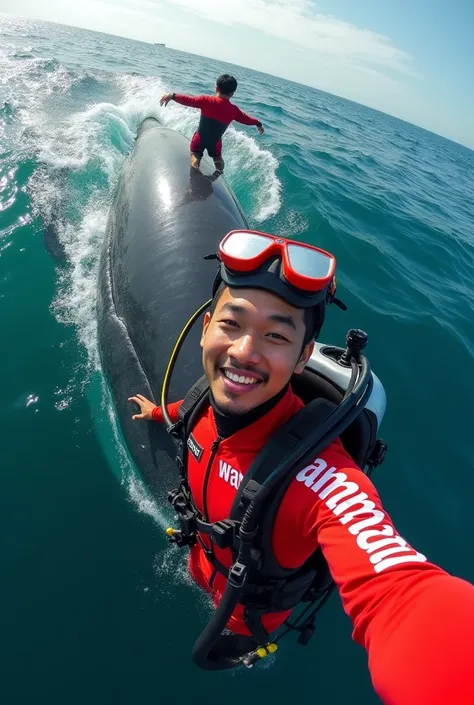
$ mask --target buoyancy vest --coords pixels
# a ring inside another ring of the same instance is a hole
[[[206,378],[202,377],[189,391],[179,409],[179,419],[171,431],[179,440],[178,464],[181,475],[181,485],[170,494],[170,501],[179,519],[180,529],[171,533],[169,538],[179,546],[192,545],[199,541],[207,559],[220,574],[227,578],[230,569],[216,558],[216,548],[231,550],[233,558],[239,553],[239,530],[242,519],[257,487],[262,484],[282,458],[286,457],[314,428],[325,420],[334,408],[334,404],[324,399],[314,400],[300,410],[273,435],[242,478],[228,518],[210,524],[196,506],[189,488],[187,468],[189,451],[194,452],[191,432],[204,406],[209,404],[209,388]],[[321,600],[325,600],[333,585],[327,565],[320,549],[316,550],[307,561],[297,568],[289,569],[279,565],[272,548],[272,531],[281,501],[294,475],[289,472],[286,478],[268,500],[263,518],[253,542],[251,568],[240,600],[244,610],[244,620],[251,634],[261,643],[267,642],[269,636],[262,624],[262,616],[269,612],[287,612],[303,602],[308,603],[309,615],[298,625],[290,623],[289,627],[300,631],[299,643],[307,643],[314,630],[314,616]],[[374,460],[369,453],[366,460],[367,470],[375,466]]]

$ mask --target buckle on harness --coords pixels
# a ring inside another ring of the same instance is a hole
[[[182,436],[181,435],[181,431],[183,426],[183,422],[179,419],[177,422],[165,428],[171,437],[178,441],[181,441]]]
[[[187,545],[191,546],[196,543],[196,528],[195,515],[185,495],[181,489],[177,488],[169,492],[168,496],[168,500],[176,512],[180,527],[180,530],[173,530],[173,532],[167,532],[168,537],[171,542],[176,544],[179,548]]]
[[[369,457],[368,463],[371,468],[378,467],[384,461],[387,450],[387,444],[381,439],[377,439],[375,443],[371,453]]]
[[[223,549],[232,547],[233,545],[236,532],[236,523],[228,518],[214,523],[212,526],[212,537],[218,547]]]
[[[247,566],[237,561],[229,569],[228,577],[228,581],[233,587],[240,588],[244,585],[247,577]]]
[[[298,644],[305,646],[309,643],[310,639],[313,637],[316,627],[313,621],[301,629],[300,635],[297,640]]]
[[[263,486],[254,480],[250,480],[245,487],[243,492],[242,499],[246,499],[245,500],[248,506]]]

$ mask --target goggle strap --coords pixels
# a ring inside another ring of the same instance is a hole
[[[329,299],[329,303],[337,305],[341,310],[346,311],[347,311],[347,305],[343,303],[340,299],[330,294]]]

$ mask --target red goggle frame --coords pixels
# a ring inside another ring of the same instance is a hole
[[[286,280],[293,286],[298,289],[309,292],[321,291],[333,283],[336,265],[335,257],[326,251],[311,245],[256,231],[248,230],[235,230],[228,233],[221,242],[219,246],[219,257],[227,269],[243,273],[252,272],[264,264],[269,258],[276,256],[280,258],[282,263],[282,272]]]

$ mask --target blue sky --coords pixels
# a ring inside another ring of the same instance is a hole
[[[151,42],[166,42],[170,47],[227,61],[284,77],[354,100],[405,119],[474,148],[474,44],[472,36],[474,27],[474,0],[304,0],[60,0],[2,0],[2,10],[16,14],[70,24]]]

